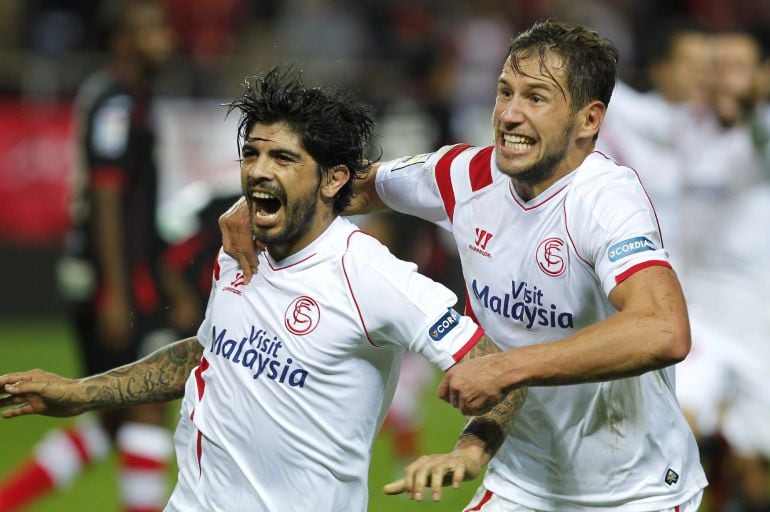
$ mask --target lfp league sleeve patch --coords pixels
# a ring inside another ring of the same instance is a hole
[[[658,249],[655,244],[645,236],[638,236],[611,245],[608,250],[608,257],[611,262],[613,262],[640,252],[647,251],[654,251]]]
[[[429,337],[435,341],[439,341],[444,338],[444,336],[458,325],[461,317],[460,317],[459,313],[452,308],[448,308],[447,312],[429,328]]]

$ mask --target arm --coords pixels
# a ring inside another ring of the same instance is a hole
[[[0,387],[8,396],[0,398],[0,408],[16,404],[2,413],[3,418],[32,414],[52,416],[73,416],[89,410],[122,407],[151,403],[169,401],[183,396],[185,383],[191,372],[201,362],[202,348],[196,338],[188,338],[165,347],[136,362],[96,375],[79,379],[69,379],[39,370],[0,376]]]
[[[125,279],[126,271],[124,240],[124,229],[121,210],[121,190],[111,187],[96,187],[94,190],[93,233],[96,249],[96,256],[103,273],[107,292],[105,303],[97,310],[100,339],[117,348],[125,346],[129,341],[131,327],[130,322],[130,303],[129,286]]]
[[[486,414],[470,418],[451,453],[422,456],[404,469],[404,478],[386,485],[384,491],[388,494],[408,493],[412,499],[420,502],[426,485],[430,485],[433,500],[438,502],[441,498],[442,486],[451,485],[456,488],[464,481],[475,479],[501,446],[526,397],[526,388],[517,388],[505,395],[499,403]],[[500,352],[500,350],[485,334],[461,361],[465,361]]]
[[[219,224],[222,234],[223,248],[226,253],[237,260],[244,273],[244,282],[248,283],[258,267],[258,260],[256,254],[262,247],[253,240],[247,204],[245,198],[241,197],[224,213],[219,217]],[[364,177],[354,181],[354,188],[355,194],[351,204],[343,211],[343,215],[352,215],[363,214],[387,208],[378,195],[375,186],[375,180],[379,163],[373,163]]]
[[[549,386],[601,381],[633,376],[674,364],[684,359],[690,348],[689,324],[685,302],[678,280],[671,269],[661,266],[652,266],[638,272],[614,288],[609,297],[619,313],[559,341],[513,349],[498,355],[491,355],[451,368],[439,388],[439,396],[466,413],[476,413],[484,410],[507,390],[523,386]]]

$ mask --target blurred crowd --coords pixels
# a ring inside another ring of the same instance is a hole
[[[770,59],[770,0],[668,0],[513,0],[509,1],[371,0],[161,0],[175,35],[175,56],[154,85],[165,102],[166,148],[160,167],[169,204],[192,203],[202,221],[175,232],[179,248],[213,226],[217,213],[237,190],[237,179],[222,188],[204,170],[192,180],[186,173],[194,164],[179,164],[192,150],[195,160],[211,168],[234,163],[235,134],[231,126],[212,127],[210,132],[223,133],[221,145],[202,158],[200,148],[182,147],[184,125],[220,108],[210,106],[234,95],[245,75],[278,62],[298,62],[313,80],[349,87],[377,110],[382,156],[419,153],[459,141],[481,145],[490,144],[490,99],[510,36],[536,19],[553,17],[590,26],[614,41],[621,52],[621,76],[599,136],[599,150],[637,171],[655,206],[664,239],[684,288],[691,314],[693,349],[679,369],[677,385],[681,403],[700,442],[710,481],[706,502],[709,511],[770,511],[770,258]],[[111,1],[5,0],[0,3],[0,120],[8,125],[31,105],[70,103],[84,78],[104,61],[106,46],[102,20],[109,15]],[[417,261],[424,273],[443,280],[462,295],[453,249],[431,225],[410,224],[405,237],[403,219],[387,216],[360,220],[404,258]],[[396,433],[399,456],[408,460],[419,448],[419,404],[413,401],[432,380],[428,369],[406,368],[403,395],[386,425]],[[0,196],[7,192],[2,182],[16,179],[18,162],[4,156],[0,164]],[[216,232],[206,232],[207,251],[216,250]],[[193,278],[205,285],[207,269]],[[56,168],[66,183],[67,166]],[[201,185],[210,192],[195,195]],[[186,211],[171,207],[160,212]]]

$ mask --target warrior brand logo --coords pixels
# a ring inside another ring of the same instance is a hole
[[[555,304],[545,305],[543,291],[536,286],[531,286],[526,282],[511,281],[510,293],[499,295],[492,294],[488,285],[481,287],[474,278],[472,285],[472,289],[476,298],[482,303],[483,307],[500,316],[521,322],[528,330],[536,326],[569,329],[574,328],[574,321],[572,312],[560,312]]]
[[[433,324],[429,330],[430,337],[435,341],[439,341],[450,331],[459,324],[460,316],[453,308],[449,308],[446,314],[443,315],[437,322]]]
[[[237,272],[235,279],[230,282],[231,286],[236,287],[243,286],[244,284],[244,274],[241,272]]]
[[[609,261],[614,262],[625,257],[644,251],[651,251],[658,250],[654,243],[644,236],[639,236],[616,243],[609,247],[608,252]]]
[[[547,275],[552,277],[556,277],[564,274],[566,267],[565,259],[562,253],[565,242],[559,238],[552,237],[544,240],[540,243],[536,251],[536,260],[540,269]]]
[[[292,333],[296,335],[306,335],[313,331],[318,325],[320,318],[320,308],[315,300],[306,296],[300,296],[293,300],[285,312],[285,327]]]
[[[673,469],[669,468],[666,473],[664,480],[667,485],[672,486],[672,485],[677,483],[679,476]]]
[[[262,329],[258,329],[252,325],[247,336],[228,337],[228,332],[226,328],[218,330],[217,326],[212,326],[212,340],[209,352],[225,359],[231,363],[248,369],[252,375],[252,379],[256,380],[263,376],[268,379],[284,385],[303,388],[308,377],[308,371],[291,365],[295,362],[291,357],[287,357],[284,361],[280,360],[280,353],[284,345],[279,338]]]
[[[493,234],[483,229],[479,228],[475,228],[476,238],[473,245],[468,245],[469,249],[482,255],[488,258],[491,258],[491,254],[488,252],[486,250],[487,245],[493,236]]]
[[[230,285],[223,288],[224,291],[228,291],[236,294],[241,296],[241,292],[237,288],[245,284],[244,279],[244,274],[241,272],[237,272],[234,280],[230,281]]]

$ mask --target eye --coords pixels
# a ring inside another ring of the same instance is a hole
[[[507,88],[502,87],[498,89],[498,96],[505,99],[510,99],[513,95],[512,91],[511,90]]]
[[[545,101],[543,97],[536,94],[534,94],[530,96],[530,102],[537,104],[543,103]]]

